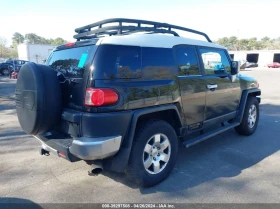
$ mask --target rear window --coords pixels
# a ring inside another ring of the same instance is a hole
[[[95,56],[94,61],[94,79],[132,79],[141,77],[141,48],[137,46],[131,46],[109,45],[101,45],[98,49]]]
[[[57,51],[54,51],[50,56],[46,64],[64,74],[65,77],[69,77],[76,78],[82,77],[84,73],[85,67],[90,61],[90,58],[94,55],[92,55],[96,49],[96,46],[91,45],[87,46],[84,46],[75,48],[71,48]]]

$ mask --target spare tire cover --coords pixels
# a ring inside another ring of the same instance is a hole
[[[17,116],[20,124],[25,133],[34,135],[46,132],[51,130],[59,121],[61,116],[62,108],[62,102],[61,89],[60,84],[57,77],[57,72],[48,66],[35,64],[36,63],[27,63],[21,67],[17,81],[16,88],[16,106]]]

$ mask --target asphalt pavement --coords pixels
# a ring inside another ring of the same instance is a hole
[[[178,161],[169,178],[160,184],[151,188],[140,188],[126,178],[125,174],[119,173],[104,172],[96,177],[86,175],[89,167],[83,162],[71,163],[54,155],[46,156],[39,155],[40,143],[32,137],[25,134],[20,127],[16,116],[14,91],[16,81],[0,76],[0,202],[30,201],[38,203],[131,203],[153,203],[157,202],[166,203],[280,203],[280,117],[280,89],[279,85],[280,69],[257,68],[241,72],[258,78],[262,92],[262,100],[259,125],[254,135],[247,137],[238,135],[234,130],[230,130],[220,135],[187,149],[183,148],[179,149]]]

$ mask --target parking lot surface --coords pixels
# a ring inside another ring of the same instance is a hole
[[[40,143],[32,137],[24,134],[20,127],[16,116],[14,90],[16,81],[0,76],[0,202],[11,202],[17,198],[23,201],[28,200],[38,203],[129,203],[135,202],[140,203],[156,202],[169,203],[280,203],[280,114],[280,89],[279,85],[280,69],[255,68],[241,73],[256,77],[259,81],[262,92],[262,100],[259,125],[255,134],[249,137],[239,136],[233,129],[187,149],[183,148],[179,149],[178,161],[173,171],[167,180],[152,188],[140,188],[126,178],[125,174],[105,172],[95,178],[87,175],[89,166],[83,162],[71,163],[54,155],[46,156],[39,155]]]

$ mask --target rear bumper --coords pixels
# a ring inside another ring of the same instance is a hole
[[[79,160],[97,160],[107,158],[117,153],[122,145],[130,123],[133,111],[123,111],[107,113],[86,113],[68,109],[63,109],[60,123],[56,125],[52,131],[42,134],[37,135],[34,137],[41,141],[42,145],[42,148],[48,151],[57,153],[59,157],[63,157],[72,162]]]
[[[112,137],[92,138],[84,138],[86,137],[78,138],[74,139],[72,144],[69,148],[70,153],[76,156],[81,159],[86,160],[92,160],[101,159],[109,157],[113,155],[119,150],[121,142],[121,136],[114,136]]]
[[[121,141],[122,137],[120,136],[104,137],[94,138],[90,138],[84,137],[76,138],[60,134],[52,133],[49,132],[44,134],[33,136],[36,138],[42,143],[42,149],[55,153],[60,157],[62,157],[72,162],[80,160],[92,160],[103,159],[111,156],[115,154],[120,148]]]

